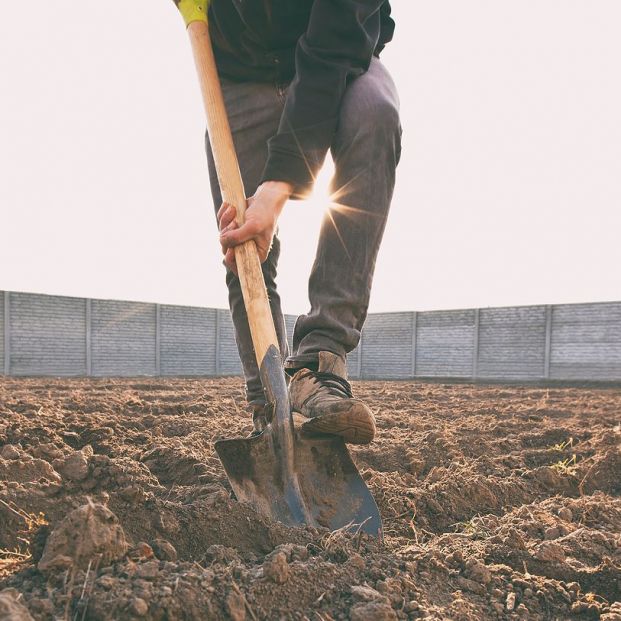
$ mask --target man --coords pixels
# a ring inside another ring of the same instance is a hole
[[[346,355],[357,346],[367,312],[374,268],[392,196],[401,138],[396,88],[378,56],[386,43],[391,40],[394,27],[388,0],[212,0],[209,10],[210,34],[246,193],[250,197],[244,225],[236,228],[234,207],[222,204],[211,149],[207,146],[212,190],[220,229],[220,239],[225,259],[230,306],[247,387],[247,398],[257,434],[269,421],[236,268],[233,247],[253,238],[257,245],[280,346],[289,380],[291,408],[307,419],[304,426],[307,431],[342,435],[346,442],[366,444],[375,436],[375,420],[367,405],[353,397],[346,373]],[[289,198],[302,198],[308,193],[329,149],[334,160],[333,202],[322,223],[317,253],[309,282],[310,312],[297,318],[293,338],[293,351],[288,355],[285,327],[275,280],[280,249],[277,233],[278,217]]]

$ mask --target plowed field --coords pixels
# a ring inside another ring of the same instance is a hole
[[[313,620],[466,619],[599,619],[621,621],[621,390],[617,388],[555,388],[388,382],[355,382],[354,392],[372,405],[378,420],[379,436],[371,446],[352,448],[352,454],[376,498],[384,520],[385,539],[382,545],[372,538],[312,529],[291,529],[269,521],[235,501],[212,445],[215,438],[247,434],[252,427],[243,409],[243,391],[239,379],[2,379],[0,386],[0,619],[306,619]]]

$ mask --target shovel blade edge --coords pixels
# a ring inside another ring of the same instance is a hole
[[[341,438],[333,436],[308,436],[299,429],[295,429],[294,446],[296,479],[306,508],[306,517],[303,521],[291,511],[289,483],[283,475],[280,459],[275,449],[270,426],[262,434],[251,438],[220,440],[214,445],[238,500],[249,504],[258,512],[290,526],[299,526],[305,523],[315,526],[323,526],[333,531],[347,526],[354,532],[359,529],[380,538],[382,534],[381,518],[375,501],[353,462],[346,446]]]

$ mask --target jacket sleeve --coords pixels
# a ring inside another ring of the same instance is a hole
[[[314,0],[307,29],[297,43],[295,60],[296,74],[289,88],[278,132],[268,143],[269,153],[262,180],[287,181],[294,186],[294,197],[308,193],[329,149],[337,124],[341,100],[349,81],[365,72],[368,68],[380,35],[380,8],[385,0]]]

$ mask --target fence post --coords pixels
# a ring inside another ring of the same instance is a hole
[[[476,308],[475,311],[475,318],[473,340],[473,348],[472,371],[472,378],[476,380],[478,373],[479,342],[480,313],[480,309]]]
[[[4,327],[3,325],[4,332],[4,374],[8,376],[10,375],[10,349],[11,345],[10,334],[10,291],[4,291]]]
[[[161,308],[160,304],[156,304],[155,307],[155,359],[156,375],[159,376],[161,375]]]
[[[86,376],[92,376],[92,301],[90,298],[86,300],[86,311],[85,315],[86,331],[85,339],[86,355]]]
[[[215,375],[218,376],[220,375],[220,367],[221,369],[220,360],[220,309],[215,309]]]
[[[552,305],[546,305],[545,310],[546,323],[545,328],[545,338],[544,361],[544,378],[547,379],[550,377],[551,346],[552,311]]]
[[[416,377],[416,356],[417,334],[417,312],[413,310],[412,315],[412,331],[411,354],[411,374],[413,378]]]

